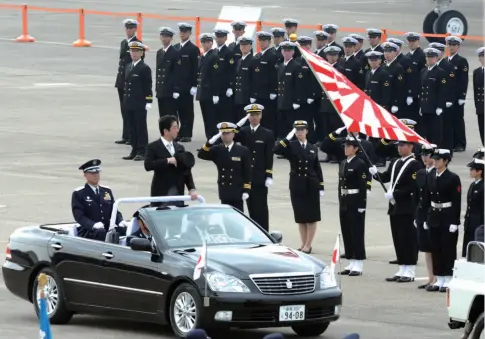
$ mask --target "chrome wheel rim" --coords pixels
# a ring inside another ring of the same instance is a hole
[[[186,292],[181,292],[177,297],[174,304],[174,316],[175,324],[179,331],[183,333],[187,333],[195,328],[196,320],[196,304],[194,299],[190,294]]]
[[[57,285],[53,277],[47,275],[47,283],[44,288],[44,296],[46,301],[47,311],[49,316],[57,310],[59,299],[59,290]],[[40,310],[41,291],[38,287],[36,294],[37,298],[37,304]]]
[[[460,18],[455,17],[450,19],[447,23],[446,28],[447,33],[449,33],[453,35],[457,35],[459,36],[463,35],[465,26],[463,22]]]

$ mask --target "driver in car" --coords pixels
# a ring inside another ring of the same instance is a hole
[[[138,211],[132,216],[137,219],[137,221],[139,229],[135,232],[132,234],[128,235],[127,240],[127,245],[130,246],[130,241],[134,238],[143,238],[147,239],[151,241],[152,240],[152,236],[148,228],[144,222],[139,216],[139,211]]]
[[[205,238],[206,242],[213,243],[230,242],[230,238],[226,234],[224,230],[220,225],[216,224],[212,224],[207,216],[201,215],[194,216],[187,216],[187,224],[183,225],[182,228],[180,238],[183,239],[184,243],[197,244],[202,244]]]

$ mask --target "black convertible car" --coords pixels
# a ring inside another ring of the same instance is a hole
[[[145,238],[133,237],[113,243],[90,240],[76,236],[76,224],[52,224],[19,228],[10,236],[6,260],[2,268],[5,284],[12,293],[34,304],[37,314],[39,293],[36,279],[41,272],[49,276],[45,291],[50,319],[53,324],[67,323],[75,313],[105,315],[170,325],[176,335],[183,337],[193,328],[217,329],[242,328],[290,327],[300,336],[314,336],[322,334],[332,321],[338,320],[342,296],[333,274],[325,263],[313,257],[281,245],[282,234],[278,232],[267,233],[244,214],[226,205],[199,204],[182,207],[142,207],[126,233],[135,234],[141,222],[152,234]],[[199,257],[204,253],[206,264],[198,274],[194,274]]]

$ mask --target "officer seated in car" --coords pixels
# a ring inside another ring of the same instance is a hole
[[[137,224],[132,226],[137,229],[135,230],[132,229],[127,231],[132,234],[127,235],[126,241],[126,245],[130,247],[130,241],[135,238],[142,238],[147,239],[151,241],[152,237],[151,233],[145,223],[139,216],[139,211],[136,211],[133,216],[133,221]]]

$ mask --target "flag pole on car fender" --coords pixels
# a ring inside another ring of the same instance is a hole
[[[203,247],[205,252],[203,255],[205,256],[204,269],[204,279],[205,277],[204,285],[205,283],[204,290],[204,294],[203,303],[204,307],[209,307],[210,305],[210,298],[208,292],[208,287],[207,272],[208,262],[207,251],[208,253],[207,247],[207,243],[204,238],[204,245]]]
[[[322,89],[328,98],[337,113],[341,119],[340,113],[335,104],[331,98],[331,97],[324,86],[323,85],[312,66],[307,60],[306,54],[301,51],[303,51],[308,52],[302,48],[297,42],[296,45],[300,52],[302,57],[306,62],[315,77],[319,83]],[[356,140],[359,145],[359,149],[361,150],[369,164],[373,165],[371,160],[367,153],[365,151],[360,141],[353,132],[352,134]],[[383,182],[379,175],[379,173],[377,173],[376,177],[383,189],[385,193],[386,191],[387,193],[387,188]],[[296,40],[296,33],[291,35],[295,35],[294,39]],[[345,125],[345,123],[342,119],[343,124]]]

